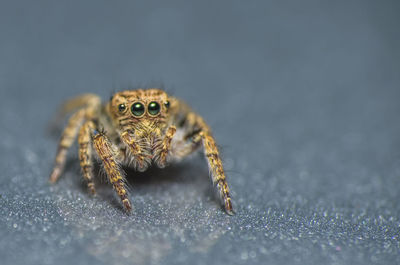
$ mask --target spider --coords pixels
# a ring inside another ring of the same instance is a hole
[[[100,97],[94,94],[84,94],[66,102],[60,110],[65,114],[75,111],[70,118],[62,134],[55,159],[55,165],[49,179],[51,183],[55,183],[62,173],[65,165],[67,152],[77,137],[79,145],[79,158],[83,176],[91,195],[96,193],[94,182],[93,163],[94,158],[98,158],[105,170],[107,178],[118,195],[127,213],[131,212],[132,208],[126,186],[124,173],[121,166],[131,167],[138,171],[145,171],[152,163],[162,169],[170,162],[178,161],[202,147],[208,164],[213,184],[216,186],[223,201],[226,213],[230,215],[234,213],[228,186],[218,149],[209,127],[204,121],[202,117],[195,113],[182,101],[159,89],[137,89],[115,93],[107,103],[102,104]]]

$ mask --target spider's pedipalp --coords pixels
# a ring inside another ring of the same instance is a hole
[[[176,127],[173,125],[171,125],[166,131],[164,138],[162,141],[160,149],[159,154],[156,155],[157,163],[158,167],[163,168],[166,166],[167,162],[167,157],[170,151],[171,147],[171,142],[176,132]]]
[[[142,148],[140,143],[144,141],[138,141],[134,139],[134,138],[129,131],[123,131],[120,136],[123,143],[127,146],[128,150],[128,154],[132,157],[131,162],[134,167],[138,170],[140,171],[144,171],[146,170],[149,163],[149,157],[145,157],[149,155]]]

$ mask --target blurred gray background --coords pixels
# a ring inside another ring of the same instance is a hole
[[[0,264],[400,264],[400,64],[400,5],[398,1],[134,1],[0,1]],[[130,171],[131,198],[136,211],[130,216],[125,215],[108,184],[99,184],[97,198],[87,195],[80,173],[76,147],[72,148],[66,172],[55,186],[50,186],[47,181],[53,163],[58,137],[49,136],[46,126],[63,100],[87,92],[97,93],[107,100],[114,90],[161,85],[170,93],[185,100],[209,123],[221,148],[237,214],[231,218],[222,211],[209,180],[206,163],[200,155],[163,170],[153,169],[143,175]]]

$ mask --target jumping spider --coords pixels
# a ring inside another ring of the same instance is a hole
[[[217,187],[225,207],[225,211],[229,214],[233,214],[233,210],[228,186],[217,147],[208,126],[200,116],[192,111],[187,105],[180,100],[170,96],[164,91],[157,89],[138,90],[125,91],[114,94],[106,104],[102,105],[100,97],[94,94],[85,94],[66,102],[61,111],[65,113],[76,111],[71,117],[61,137],[55,160],[55,165],[50,177],[50,182],[55,183],[63,171],[66,159],[67,151],[78,135],[80,165],[90,193],[95,194],[95,188],[93,180],[93,157],[98,158],[105,170],[107,177],[121,200],[126,211],[130,212],[132,208],[127,192],[124,173],[122,172],[121,165],[129,166],[139,171],[144,171],[153,163],[162,169],[168,162],[177,161],[190,154],[202,146],[207,160],[211,175],[212,181]]]

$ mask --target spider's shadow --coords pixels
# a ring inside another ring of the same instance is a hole
[[[191,159],[179,163],[173,164],[161,169],[155,166],[152,166],[144,172],[139,172],[129,167],[122,167],[125,174],[128,190],[134,190],[133,194],[142,194],[145,192],[151,192],[153,186],[155,191],[161,186],[166,189],[171,185],[182,185],[183,188],[192,189],[200,186],[204,191],[204,201],[207,197],[211,197],[214,202],[218,204],[219,199],[215,191],[212,186],[209,176],[206,163],[200,163],[206,161],[201,161],[200,156],[195,159]],[[102,200],[107,201],[117,208],[123,210],[121,205],[111,185],[108,180],[103,168],[100,164],[95,162],[94,167],[95,184],[97,195]],[[87,193],[87,187],[86,183],[81,176],[81,172],[76,159],[68,159],[65,170],[67,172],[74,172],[74,175],[77,175],[81,181],[75,181],[83,193]]]
[[[128,167],[123,168],[126,174],[126,180],[128,185],[133,186],[138,189],[144,188],[150,186],[157,186],[162,185],[166,183],[179,183],[188,184],[196,182],[201,180],[200,174],[190,175],[191,171],[191,166],[194,166],[189,162],[185,162],[187,163],[182,163],[170,165],[164,168],[159,168],[155,166],[151,166],[147,171],[141,172],[137,171],[132,168]],[[208,174],[204,171],[205,176]],[[203,178],[206,180],[208,178]]]

